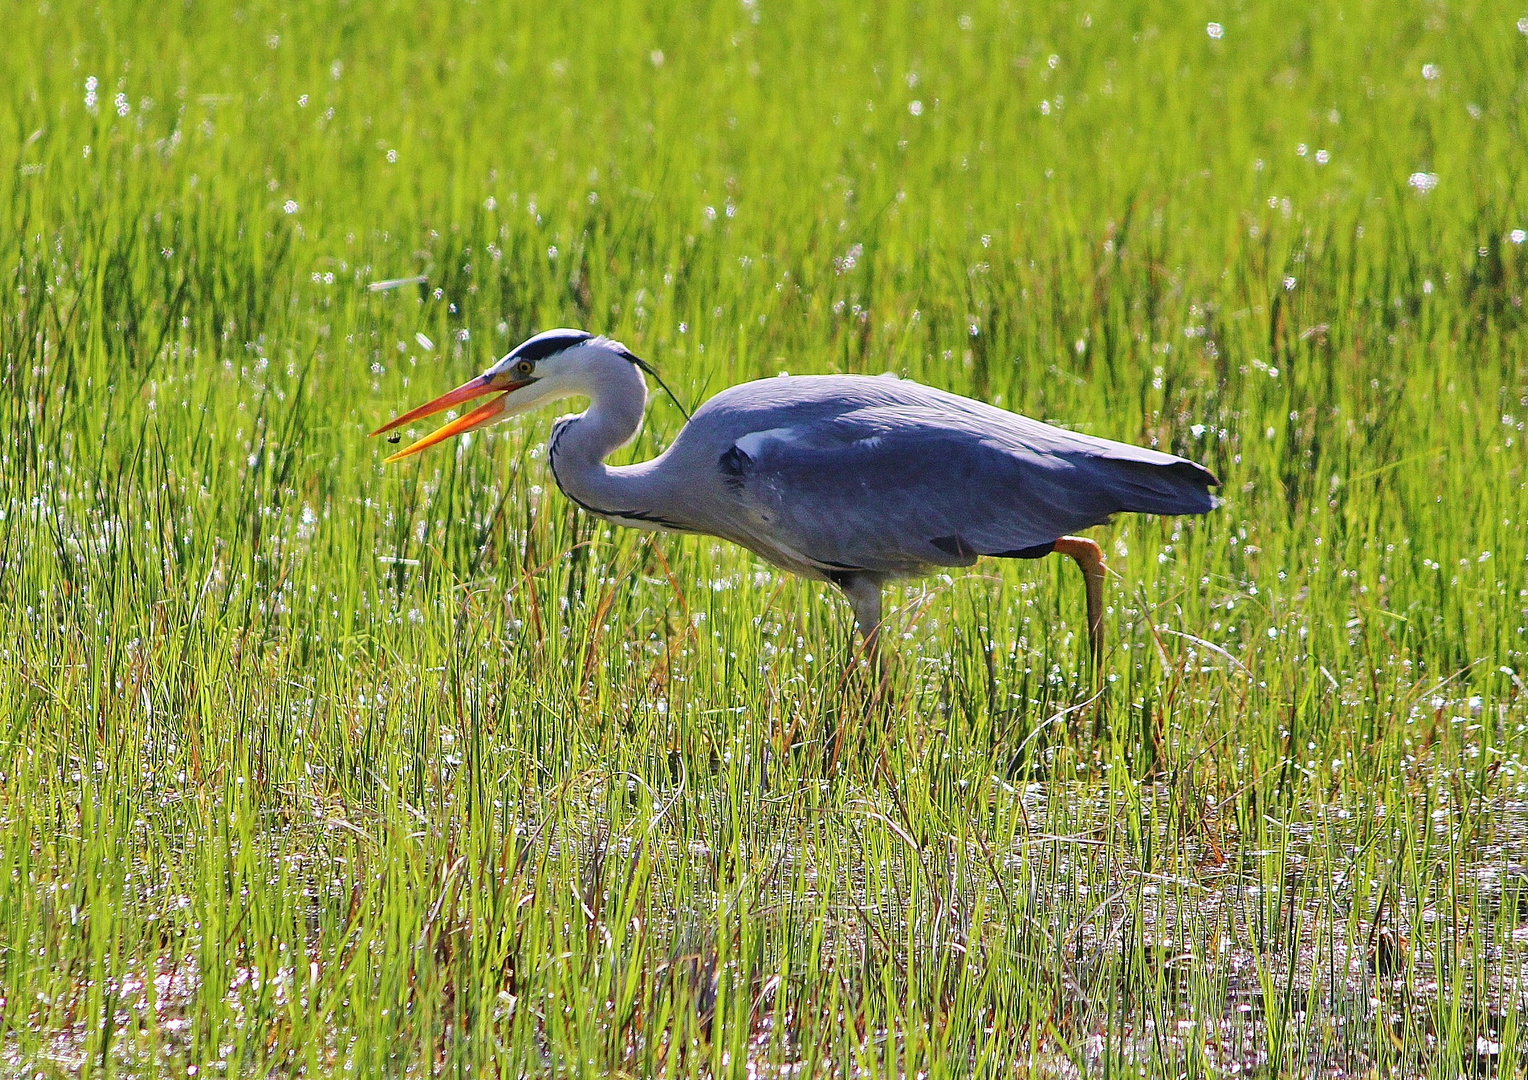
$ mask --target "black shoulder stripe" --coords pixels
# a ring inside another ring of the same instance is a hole
[[[720,456],[718,463],[725,484],[735,492],[741,491],[744,485],[745,470],[753,462],[742,449],[734,445]]]

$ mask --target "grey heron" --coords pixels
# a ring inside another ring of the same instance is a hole
[[[743,546],[779,567],[836,585],[849,600],[868,655],[873,655],[882,616],[882,588],[890,579],[972,564],[981,556],[1035,559],[1055,552],[1073,558],[1085,574],[1089,639],[1095,673],[1102,657],[1104,560],[1096,542],[1070,534],[1121,513],[1202,514],[1216,506],[1208,489],[1220,482],[1205,467],[1168,453],[1064,430],[976,400],[892,376],[830,375],[778,376],[728,388],[705,402],[659,457],[630,465],[610,467],[603,459],[635,437],[643,418],[651,367],[619,342],[580,330],[556,328],[531,337],[472,380],[376,429],[374,436],[487,395],[493,397],[386,459],[392,463],[459,434],[490,425],[560,397],[587,397],[588,410],[555,421],[546,458],[559,489],[580,508],[619,525],[717,536]]]

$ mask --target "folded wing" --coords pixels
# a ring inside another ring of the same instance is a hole
[[[950,395],[959,406],[903,404],[863,408],[794,425],[756,431],[737,438],[717,463],[728,488],[742,505],[744,527],[757,543],[792,551],[827,570],[858,569],[889,573],[912,572],[930,565],[968,565],[980,555],[1034,555],[1065,534],[1101,523],[1116,513],[1198,514],[1215,506],[1208,488],[1218,483],[1211,472],[1192,462],[1156,451],[1074,433]]]

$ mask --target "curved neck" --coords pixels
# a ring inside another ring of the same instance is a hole
[[[591,404],[584,413],[562,418],[555,425],[548,446],[548,460],[555,482],[568,497],[587,510],[608,517],[658,520],[649,512],[653,494],[633,473],[642,467],[612,468],[604,463],[604,458],[633,438],[641,425],[647,395],[645,380],[635,364],[616,356],[601,357],[581,372],[577,393],[588,395]]]

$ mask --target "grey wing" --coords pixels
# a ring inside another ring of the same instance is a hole
[[[955,419],[918,410],[870,410],[813,424],[751,433],[736,440],[718,463],[755,548],[769,546],[827,570],[860,569],[888,573],[914,572],[930,565],[969,565],[980,555],[1042,555],[1060,536],[1104,521],[1118,512],[1203,513],[1215,505],[1206,488],[1216,479],[1196,464],[1158,452],[1069,433],[1010,413]]]

